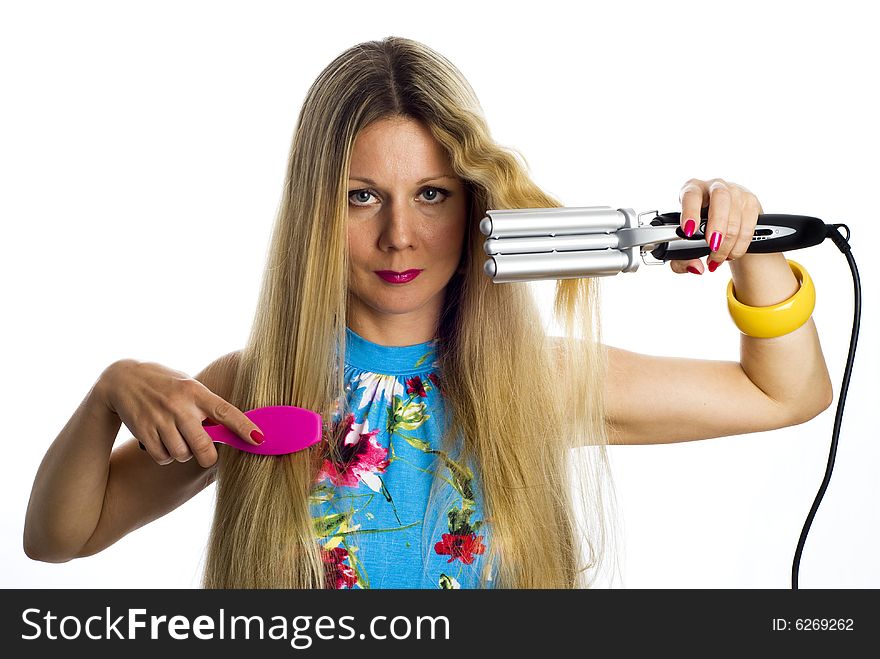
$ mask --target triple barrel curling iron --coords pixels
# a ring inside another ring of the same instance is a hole
[[[700,226],[689,239],[680,227],[680,213],[658,214],[656,210],[637,214],[630,208],[616,209],[606,206],[492,210],[488,210],[479,227],[486,238],[483,249],[490,258],[484,263],[484,272],[496,283],[606,276],[637,271],[640,259],[647,265],[659,265],[673,259],[694,259],[711,254],[705,235],[708,207],[702,209]],[[752,253],[783,252],[817,245],[837,229],[817,218],[799,215],[761,214],[747,252]],[[649,224],[643,224],[642,217],[654,215]]]
[[[606,206],[488,210],[478,226],[485,236],[484,249],[489,258],[484,265],[484,273],[497,283],[609,276],[624,272],[635,272],[639,266],[639,257],[646,265],[659,265],[671,260],[700,258],[711,253],[705,234],[709,208],[702,208],[700,226],[691,237],[685,236],[680,225],[680,212],[658,214],[656,210],[637,214],[631,209],[616,209]],[[824,478],[802,529],[792,563],[792,589],[798,589],[799,564],[808,532],[829,483],[835,459],[843,411],[855,356],[861,315],[861,291],[860,280],[849,242],[850,231],[846,224],[827,224],[818,218],[798,215],[760,214],[747,253],[775,253],[815,246],[830,238],[845,257],[850,267],[854,283],[854,318],[848,356],[836,412],[831,445]],[[654,214],[649,224],[642,224],[642,217]],[[839,228],[846,228],[846,238],[840,233]]]

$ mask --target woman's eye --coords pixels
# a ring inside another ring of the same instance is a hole
[[[356,203],[356,205],[365,205],[372,193],[367,190],[363,189],[361,190],[355,190],[349,193],[349,198],[350,202],[354,197],[358,202],[363,202],[361,203]]]
[[[433,187],[427,187],[422,190],[422,194],[431,193],[431,197],[425,197],[434,203],[433,200],[437,199],[437,194],[438,192],[444,196],[440,201],[435,203],[440,203],[444,200],[449,196],[449,192],[445,189]]]

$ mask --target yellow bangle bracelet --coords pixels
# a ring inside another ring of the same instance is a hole
[[[802,326],[811,316],[815,306],[815,289],[811,278],[805,268],[796,262],[787,259],[788,264],[800,283],[799,290],[789,298],[777,304],[765,307],[756,307],[745,305],[736,299],[732,277],[727,288],[728,309],[733,320],[742,333],[757,338],[772,338],[787,334]]]

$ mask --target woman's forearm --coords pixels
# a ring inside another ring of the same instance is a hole
[[[803,326],[783,336],[771,338],[756,338],[741,334],[741,366],[752,382],[773,399],[791,409],[794,419],[806,420],[815,416],[830,405],[833,398],[833,389],[814,322],[811,317]],[[759,307],[774,305],[787,299],[797,292],[799,284],[783,253],[761,254],[747,254],[739,258],[729,261],[737,299],[744,304]]]
[[[47,451],[36,474],[27,510],[23,540],[25,553],[31,558],[49,562],[69,561],[89,539],[101,516],[109,471],[109,460],[115,439],[121,426],[121,420],[105,404],[100,388],[102,381],[100,377]]]

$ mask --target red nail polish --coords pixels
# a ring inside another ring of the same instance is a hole
[[[687,237],[691,237],[695,231],[696,225],[694,219],[690,218],[685,222],[684,232]]]
[[[720,247],[722,241],[722,237],[720,232],[715,231],[712,235],[710,239],[710,248],[712,252],[717,252]]]
[[[257,430],[253,430],[250,434],[251,439],[258,444],[263,443],[264,437],[262,433]]]
[[[710,272],[714,272],[718,267],[721,263],[714,261],[709,260],[711,261],[708,261],[708,268]]]
[[[693,266],[688,266],[687,269],[688,272],[699,275],[700,274],[701,274],[699,270]]]

